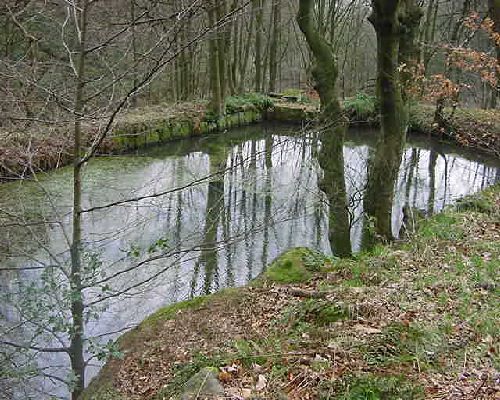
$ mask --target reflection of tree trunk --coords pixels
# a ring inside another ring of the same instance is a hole
[[[431,149],[429,156],[429,163],[428,167],[429,177],[429,192],[427,208],[427,214],[428,216],[432,215],[434,211],[435,195],[435,175],[436,165],[438,154],[435,150]]]
[[[205,268],[205,278],[203,291],[206,295],[210,293],[213,285],[218,286],[218,282],[213,281],[217,278],[217,268],[218,264],[217,237],[219,222],[224,211],[224,174],[213,176],[208,185],[205,219],[204,237],[199,262]],[[210,175],[225,169],[225,158],[217,160],[217,156],[210,156]]]
[[[207,203],[204,238],[200,258],[200,262],[205,268],[205,279],[203,292],[206,294],[210,293],[213,284],[214,284],[213,280],[216,274],[217,268],[217,234],[220,216],[223,210],[224,182],[223,179],[214,181],[209,182],[207,199]]]
[[[223,235],[224,233],[224,244],[226,259],[226,286],[230,287],[234,285],[234,281],[233,266],[232,262],[234,246],[230,243],[231,237],[232,216],[233,192],[235,192],[234,186],[235,166],[234,154],[232,154],[231,159],[230,170],[228,179],[229,185],[227,192],[227,203],[225,206],[222,223],[224,228]]]
[[[351,252],[349,218],[346,202],[346,191],[344,173],[343,144],[345,129],[345,121],[337,95],[336,84],[338,73],[336,59],[331,47],[319,32],[318,28],[315,24],[313,16],[314,1],[310,0],[301,0],[297,17],[298,24],[305,37],[309,47],[315,58],[315,64],[312,72],[320,98],[322,110],[322,119],[328,126],[323,135],[319,160],[324,172],[322,187],[327,194],[330,205],[330,232],[329,237],[333,251],[340,256],[349,256]]]
[[[247,256],[247,270],[248,268],[247,277],[249,281],[253,278],[253,269],[255,245],[255,230],[257,215],[256,216],[257,198],[257,183],[256,179],[257,169],[257,155],[256,140],[252,140],[251,143],[250,169],[253,180],[252,185],[251,210],[250,232],[247,229],[247,225],[245,222],[245,240]],[[247,220],[245,211],[244,215],[245,221]]]
[[[263,238],[262,261],[262,265],[264,269],[268,262],[269,231],[269,228],[271,224],[272,191],[272,181],[271,177],[272,169],[272,158],[273,140],[272,135],[268,134],[265,140],[265,157],[266,175],[265,188],[264,192],[265,194],[264,215]]]
[[[181,261],[180,252],[182,248],[182,217],[184,208],[183,201],[183,191],[178,191],[175,206],[175,225],[173,241],[175,244],[176,251],[180,253],[175,259],[174,270],[175,277],[174,278],[174,297],[176,300],[181,289],[180,284]],[[182,183],[182,175],[184,171],[184,162],[183,160],[175,164],[174,174],[176,177],[176,186],[179,187]],[[170,227],[170,223],[168,227]]]
[[[350,230],[349,217],[346,202],[347,197],[345,184],[344,171],[343,144],[343,140],[339,140],[340,133],[334,129],[324,135],[319,161],[324,173],[321,185],[322,190],[326,193],[329,204],[329,238],[333,253],[342,257],[351,255]]]
[[[413,178],[415,173],[418,166],[419,158],[419,152],[420,151],[415,148],[413,148],[411,154],[410,161],[408,165],[407,171],[407,175],[405,193],[405,205],[409,206],[410,200],[410,194]]]

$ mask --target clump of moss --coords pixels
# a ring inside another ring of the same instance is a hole
[[[90,388],[87,389],[80,398],[80,400],[126,400],[116,389],[114,389],[110,383],[99,385],[95,385],[95,391]]]
[[[204,304],[208,297],[206,296],[201,296],[192,299],[164,307],[159,310],[144,320],[141,326],[151,326],[155,325],[159,321],[165,321],[174,318],[177,313],[182,310],[194,309],[198,308]]]
[[[318,253],[306,248],[295,248],[284,253],[280,256],[271,264],[263,275],[261,279],[269,282],[284,283],[283,284],[304,282],[310,280],[315,272],[319,271],[321,267],[326,260],[325,258],[318,258]]]

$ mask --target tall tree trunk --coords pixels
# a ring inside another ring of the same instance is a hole
[[[219,66],[219,77],[220,95],[223,100],[226,96],[227,90],[226,71],[227,59],[229,55],[227,50],[229,43],[227,36],[227,27],[223,27],[220,31],[218,35],[218,41],[217,45],[218,49],[217,53]],[[217,21],[221,21],[226,13],[226,5],[224,0],[215,0],[216,8],[216,13]]]
[[[138,87],[138,74],[136,70],[137,66],[137,50],[136,29],[136,25],[135,18],[136,20],[135,4],[135,0],[130,0],[130,9],[131,25],[132,46],[133,68],[133,83],[134,87]],[[137,103],[137,96],[132,96],[131,103],[132,107],[136,107]]]
[[[497,41],[495,44],[496,49],[497,61],[496,79],[497,78],[496,86],[493,90],[490,107],[494,109],[497,107],[498,99],[500,96],[500,46]],[[494,31],[500,35],[500,0],[489,0],[489,13],[490,17],[494,23]]]
[[[220,68],[219,45],[217,37],[214,32],[209,40],[209,68],[210,82],[211,96],[210,111],[217,117],[223,114],[223,101],[220,83]],[[208,19],[210,27],[215,27],[217,18],[215,2],[210,2],[208,9]]]
[[[297,18],[299,26],[305,37],[315,61],[312,72],[321,101],[322,119],[325,124],[326,128],[322,138],[322,146],[319,161],[325,173],[321,185],[328,197],[330,208],[329,222],[330,226],[330,241],[333,251],[340,256],[349,256],[351,253],[349,216],[346,203],[347,198],[344,173],[343,142],[346,126],[346,121],[337,95],[336,84],[338,70],[335,57],[330,46],[319,32],[318,28],[314,23],[313,16],[314,0],[300,0]]]
[[[439,6],[439,0],[429,0],[426,10],[425,19],[423,24],[423,28],[421,32],[421,40],[422,44],[420,50],[420,61],[424,67],[424,71],[427,72],[427,67],[433,53],[432,46],[434,41],[435,27],[437,19],[437,13]]]
[[[245,35],[240,31],[240,50],[243,54],[239,57],[240,62],[239,63],[239,80],[238,90],[240,93],[244,91],[245,87],[246,74],[249,61],[251,44],[250,35],[246,38],[246,43],[244,43]],[[254,19],[252,18],[250,21],[248,32],[252,33],[253,27],[253,23]],[[242,32],[243,28],[242,26],[241,30]]]
[[[72,399],[76,400],[83,391],[85,383],[84,338],[84,321],[83,316],[84,310],[82,284],[82,194],[82,171],[83,165],[81,161],[82,149],[82,122],[84,111],[84,99],[85,75],[87,22],[89,7],[89,0],[80,0],[75,7],[75,13],[79,17],[75,22],[78,26],[79,33],[78,38],[76,88],[74,107],[74,130],[73,171],[73,209],[72,214],[73,226],[72,241],[70,250],[71,256],[71,272],[70,276],[71,302],[71,312],[73,324],[73,330],[70,342],[70,358],[72,370],[76,377],[72,393]]]
[[[278,51],[280,31],[281,17],[281,0],[272,0],[274,1],[272,9],[272,34],[270,47],[269,78],[269,92],[276,92],[277,71],[278,67]]]
[[[230,77],[229,84],[229,91],[231,95],[235,94],[238,87],[237,68],[239,63],[240,49],[240,42],[239,37],[240,33],[239,24],[240,19],[234,21],[232,28],[233,31],[232,36],[233,36],[232,43],[232,61],[230,64],[229,73]],[[237,4],[236,5],[236,1],[233,7],[235,8]]]
[[[402,66],[401,71],[402,95],[404,103],[407,105],[409,100],[410,94],[408,89],[413,85],[414,76],[418,66],[422,45],[418,41],[420,22],[423,15],[422,9],[417,4],[415,0],[402,0],[401,10],[399,14],[399,22],[402,26],[400,40],[398,60],[399,66]]]
[[[450,40],[451,47],[457,46],[460,38],[462,26],[465,19],[469,14],[471,9],[471,0],[463,0],[462,7],[461,16],[455,23]],[[446,129],[449,124],[445,115],[445,107],[446,99],[444,96],[440,96],[437,100],[434,116],[434,121],[438,126]],[[443,74],[446,79],[448,79],[452,76],[453,70],[449,50],[446,51],[445,58],[445,69]],[[458,94],[455,100],[458,101]]]
[[[255,34],[255,56],[254,60],[255,70],[255,91],[259,93],[262,89],[262,82],[263,78],[262,73],[262,50],[263,18],[263,0],[253,0],[253,7],[255,14],[256,23]]]

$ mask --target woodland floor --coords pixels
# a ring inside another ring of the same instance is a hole
[[[499,299],[500,235],[500,185],[475,196],[464,199],[457,206],[422,222],[410,241],[377,247],[374,251],[343,260],[331,259],[306,249],[294,249],[276,260],[262,277],[248,287],[232,289],[160,310],[120,340],[124,358],[110,361],[85,395],[84,399],[176,399],[188,378],[205,366],[217,367],[228,399],[341,399],[345,400],[420,399],[500,399],[500,304]]]

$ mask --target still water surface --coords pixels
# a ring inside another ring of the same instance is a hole
[[[94,159],[86,169],[84,183],[84,221],[85,261],[87,272],[85,297],[88,308],[86,334],[100,344],[113,339],[164,305],[231,286],[243,285],[263,271],[266,265],[281,252],[294,246],[308,246],[330,254],[335,253],[328,241],[328,222],[328,205],[318,185],[322,175],[317,159],[320,143],[314,134],[299,134],[300,128],[281,125],[263,125],[237,129],[223,135],[179,141],[164,146],[141,150],[138,154]],[[24,342],[35,335],[34,344],[54,344],[67,341],[63,333],[55,340],[47,328],[39,328],[45,317],[54,325],[67,319],[67,300],[60,286],[61,271],[68,270],[72,179],[71,170],[66,168],[39,176],[39,181],[0,185],[0,221],[3,225],[0,246],[1,335],[11,341]],[[410,137],[402,161],[393,204],[393,232],[397,236],[401,226],[403,206],[417,208],[426,214],[438,212],[461,196],[478,191],[500,179],[499,161],[451,146],[442,145],[419,137]],[[363,225],[362,197],[366,182],[367,163],[373,149],[377,131],[366,130],[350,130],[344,147],[345,169],[351,224],[351,241],[354,252],[360,250]],[[0,381],[0,390],[6,398],[44,398],[39,391],[65,397],[67,392],[57,378],[38,378],[32,384],[14,385],[11,380]],[[64,354],[36,355],[32,362],[43,368],[46,375],[66,378],[68,360]],[[97,373],[101,363],[94,359],[88,370],[89,379]],[[31,318],[32,323],[18,324],[21,313]],[[35,305],[21,298],[30,296],[36,298]],[[28,365],[29,358],[16,355],[23,362]]]

